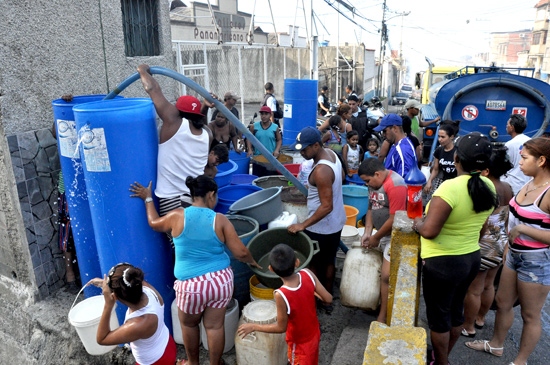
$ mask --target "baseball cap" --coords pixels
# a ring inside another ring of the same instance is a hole
[[[460,154],[461,159],[472,161],[480,165],[485,165],[489,162],[492,152],[492,147],[490,142],[486,136],[478,132],[473,132],[459,137],[456,142],[457,154]]]
[[[238,100],[240,97],[233,91],[229,91],[224,94],[224,101],[228,99],[233,99]]]
[[[320,131],[313,127],[309,126],[302,129],[296,138],[296,141],[289,147],[291,148],[300,151],[313,144],[317,142],[321,143],[321,135]]]
[[[418,101],[414,99],[408,99],[404,107],[405,109],[406,110],[410,108],[415,108],[420,110],[422,108],[422,104]]]
[[[379,126],[375,127],[374,130],[379,132],[385,129],[386,127],[391,126],[397,125],[402,126],[403,124],[402,118],[396,114],[392,113],[390,113],[383,117],[381,121]]]
[[[271,113],[272,112],[270,108],[267,106],[262,106],[260,110],[260,113],[263,112]]]
[[[182,112],[194,114],[202,116],[204,116],[204,115],[200,113],[201,108],[201,104],[199,100],[196,98],[192,96],[188,95],[184,95],[184,96],[179,97],[176,103],[176,108]]]

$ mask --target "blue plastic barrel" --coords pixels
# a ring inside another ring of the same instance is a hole
[[[226,252],[230,258],[230,264],[234,274],[234,290],[233,297],[237,299],[241,308],[245,306],[250,300],[250,292],[249,279],[254,274],[248,265],[237,260],[226,247]],[[238,215],[228,215],[227,217],[234,227],[239,237],[245,246],[247,246],[249,241],[259,233],[259,225],[257,221],[249,217]]]
[[[246,152],[241,152],[241,154],[238,153],[234,151],[229,151],[229,159],[237,164],[238,167],[234,174],[248,174],[249,172],[250,157],[247,157],[247,156]]]
[[[345,185],[342,187],[343,195],[343,199],[344,205],[348,205],[354,207],[359,210],[357,221],[361,220],[368,210],[369,200],[369,190],[366,186],[350,185]]]
[[[317,109],[317,100],[318,80],[285,79],[284,90],[284,112],[283,135],[283,145],[289,145],[294,143],[299,132],[304,128],[308,126],[316,127]]]
[[[226,163],[224,163],[217,166],[218,171],[214,179],[216,182],[219,188],[223,187],[230,184],[233,175],[236,171],[238,167],[236,163],[230,160]]]
[[[60,162],[62,171],[68,208],[71,221],[71,225],[82,285],[86,284],[90,279],[97,277],[103,277],[99,262],[92,222],[80,156],[77,146],[77,133],[73,111],[73,106],[85,103],[103,100],[105,95],[74,96],[72,102],[67,102],[62,99],[52,101]],[[101,294],[101,289],[93,286],[89,286],[84,289],[85,296],[89,297]]]
[[[231,185],[251,185],[254,180],[258,178],[259,177],[255,175],[243,174],[234,174],[232,177],[231,181]]]
[[[218,190],[218,202],[215,208],[216,212],[224,214],[228,212],[230,206],[237,201],[242,198],[263,189],[259,187],[254,185],[228,185],[223,187]]]
[[[141,98],[102,101],[78,105],[73,108],[79,137],[84,174],[96,240],[97,249],[102,272],[107,273],[111,267],[120,262],[128,262],[144,270],[146,280],[158,290],[166,303],[171,303],[175,296],[173,289],[173,262],[170,246],[164,234],[156,232],[149,227],[144,202],[138,198],[130,198],[129,186],[136,180],[146,187],[151,180],[154,190],[156,183],[158,140],[155,109],[151,100]],[[170,305],[165,305],[165,323],[171,330],[172,326]],[[123,323],[126,308],[117,309],[118,320]]]

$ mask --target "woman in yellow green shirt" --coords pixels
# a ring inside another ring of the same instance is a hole
[[[463,311],[464,299],[468,288],[479,271],[481,257],[478,243],[483,226],[491,212],[498,206],[498,200],[493,183],[488,178],[480,176],[481,171],[487,168],[492,150],[491,145],[486,137],[478,133],[471,133],[458,140],[455,158],[457,177],[446,181],[436,190],[426,209],[426,215],[422,218],[416,218],[413,227],[421,236],[421,256],[423,260],[423,293],[426,303],[426,309],[434,352],[430,364],[448,364],[448,355],[459,337],[464,320]]]

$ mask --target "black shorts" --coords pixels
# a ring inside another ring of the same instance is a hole
[[[475,278],[479,270],[481,258],[479,250],[472,253],[464,255],[446,256],[442,256],[427,258],[423,260],[422,280],[423,286],[423,293],[426,304],[426,310],[429,328],[433,331],[439,333],[444,333],[450,331],[452,327],[457,327],[462,325],[464,321],[463,311],[465,295],[470,285]]]
[[[318,253],[313,256],[310,265],[314,267],[317,271],[319,273],[323,270],[330,265],[334,265],[336,253],[338,249],[341,235],[341,230],[337,232],[330,234],[321,234],[312,232],[305,230],[304,232],[313,240],[318,241],[320,250]]]

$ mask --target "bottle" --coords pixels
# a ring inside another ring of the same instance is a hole
[[[409,218],[413,219],[417,217],[422,217],[423,213],[422,192],[422,187],[426,182],[426,178],[424,174],[420,171],[415,163],[405,177],[405,182],[408,186],[407,205],[407,214]]]

